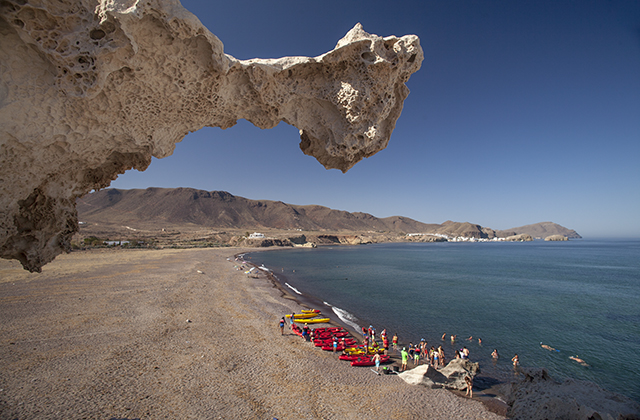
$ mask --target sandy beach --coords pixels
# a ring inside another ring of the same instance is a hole
[[[237,269],[233,256],[243,250],[225,247],[221,249],[111,250],[84,251],[60,256],[39,274],[26,273],[16,261],[0,260],[0,419],[50,419],[73,418],[110,419],[366,419],[376,416],[397,419],[501,419],[482,404],[444,390],[408,385],[395,375],[376,375],[368,368],[352,368],[332,353],[324,352],[287,331],[281,336],[277,323],[284,314],[301,311],[300,305],[288,298],[263,275],[253,279]]]

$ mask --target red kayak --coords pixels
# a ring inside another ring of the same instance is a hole
[[[355,360],[362,359],[367,356],[359,355],[351,355],[343,354],[339,356],[339,360],[353,361]]]
[[[375,362],[374,362],[372,357],[361,357],[358,361],[358,359],[351,361],[351,366],[375,366]],[[380,363],[384,363],[389,362],[389,356],[385,356],[383,355],[382,354]]]
[[[320,348],[325,351],[333,351],[334,349],[332,345],[327,345]],[[345,348],[345,346],[339,345],[336,347],[336,351],[343,351]]]

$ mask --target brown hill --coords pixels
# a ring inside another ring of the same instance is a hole
[[[171,225],[189,225],[228,229],[246,229],[255,230],[263,228],[287,230],[324,231],[426,232],[432,231],[440,226],[421,223],[405,217],[396,216],[385,218],[378,218],[366,213],[340,211],[317,205],[300,206],[287,204],[280,201],[252,200],[219,191],[210,192],[188,188],[165,189],[161,188],[149,188],[145,190],[134,189],[130,190],[107,189],[89,194],[77,200],[79,220],[86,222],[96,222],[104,224],[124,225],[140,229],[159,228],[162,224]]]
[[[539,238],[543,239],[549,236],[556,235],[560,235],[572,239],[576,239],[583,238],[574,230],[568,229],[562,226],[552,222],[542,222],[540,223],[532,224],[506,230],[495,231],[498,237],[506,237],[521,234],[526,234],[530,235],[534,238]]]
[[[341,211],[318,205],[307,205],[303,206],[287,204],[280,201],[252,200],[221,191],[206,191],[189,188],[149,188],[127,190],[107,189],[91,193],[77,200],[79,221],[121,228],[159,230],[163,228],[184,227],[220,229],[263,230],[294,230],[324,232],[392,233],[399,235],[407,233],[429,233],[456,237],[491,238],[526,234],[541,238],[556,234],[564,235],[570,238],[581,238],[576,232],[550,222],[546,222],[497,232],[489,228],[466,222],[447,221],[441,224],[428,224],[400,216],[379,218],[367,213]]]

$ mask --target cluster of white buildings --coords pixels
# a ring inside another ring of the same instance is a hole
[[[490,239],[486,238],[465,237],[459,236],[455,237],[444,234],[432,233],[410,233],[405,236],[411,237],[416,236],[432,236],[436,237],[443,238],[450,242],[490,242],[505,241],[507,238],[501,238],[495,237]]]

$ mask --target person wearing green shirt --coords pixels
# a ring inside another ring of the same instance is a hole
[[[406,352],[406,347],[403,347],[402,351],[401,352],[402,363],[401,368],[400,370],[403,371],[407,369],[407,364],[409,355],[407,351]]]

